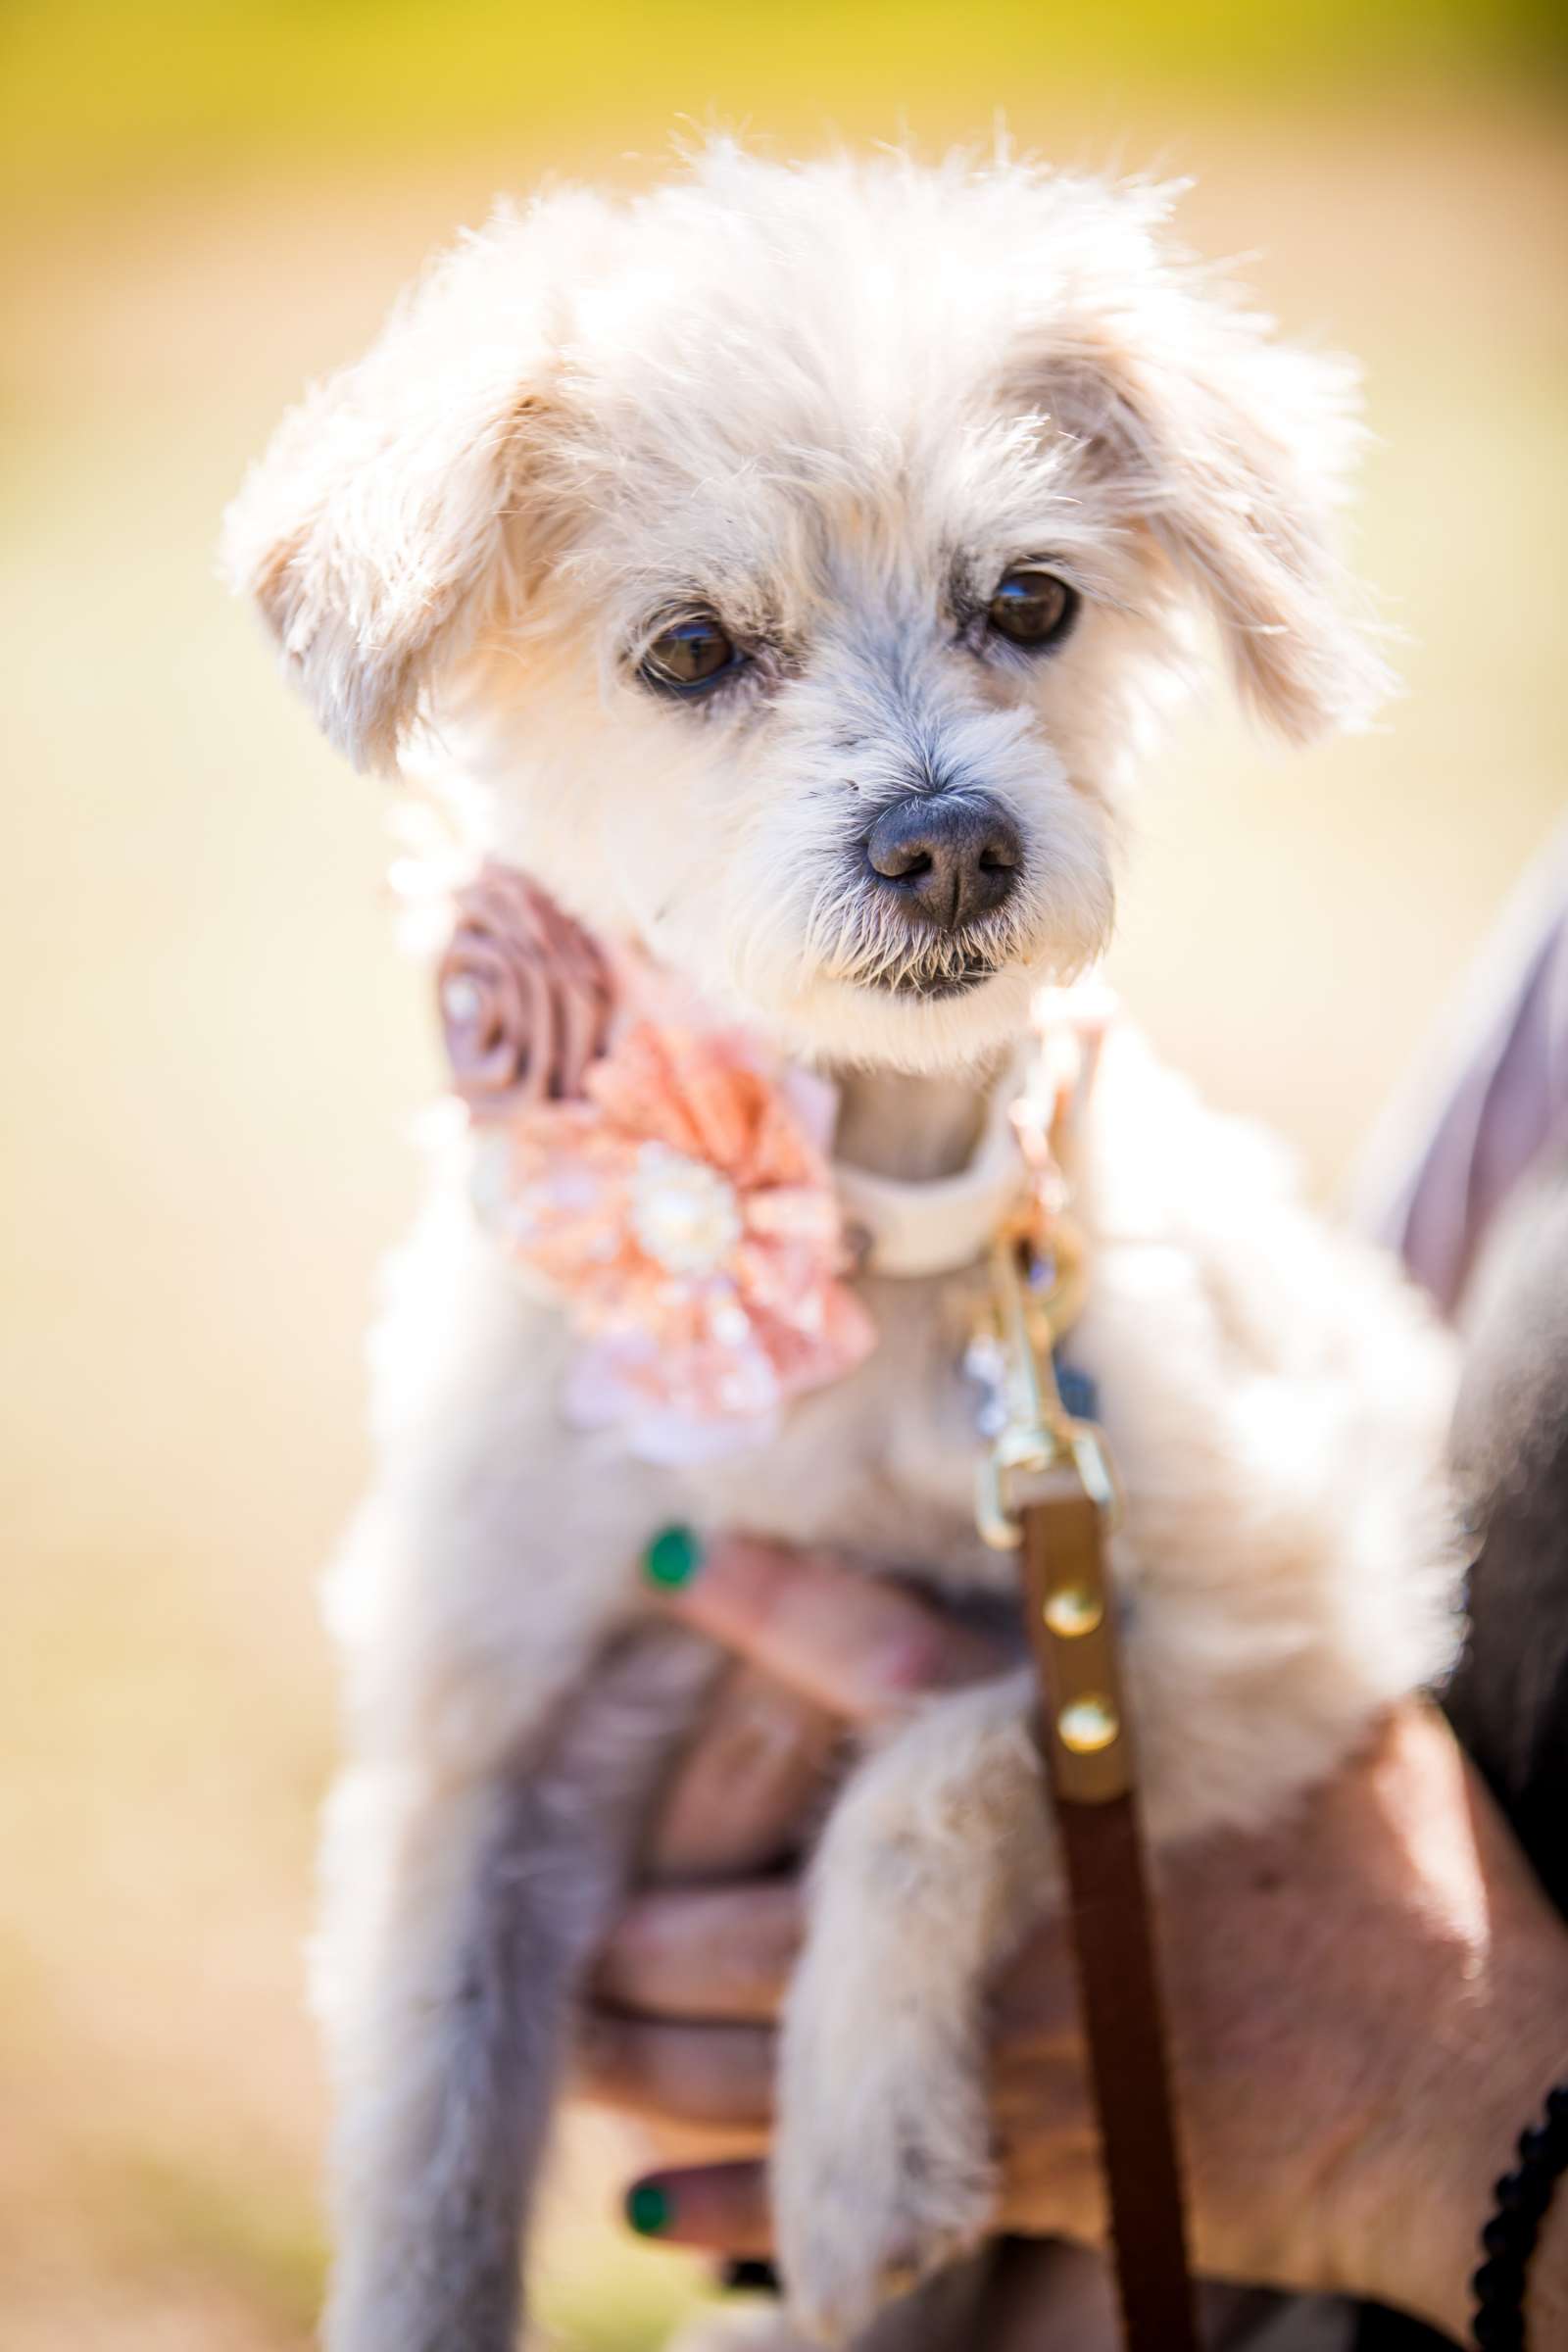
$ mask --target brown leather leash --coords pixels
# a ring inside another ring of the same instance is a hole
[[[1065,1867],[1071,1932],[1107,2193],[1111,2250],[1126,2352],[1197,2352],[1200,2342],[1187,2248],[1176,2123],[1167,2063],[1152,1910],[1138,1808],[1135,1762],[1119,1660],[1114,1598],[1106,1567],[1103,1505],[1082,1491],[1022,1506],[1022,1568],[1028,1626],[1043,1696],[1039,1735]]]
[[[1063,1400],[1055,1350],[1082,1311],[1087,1290],[1086,1244],[1069,1212],[1077,1128],[1095,1074],[1104,1017],[1059,998],[1037,1005],[1040,1053],[1011,1115],[1030,1175],[1026,1197],[993,1248],[990,1304],[976,1334],[980,1374],[995,1390],[996,1409],[977,1483],[977,1524],[988,1544],[1018,1552],[1028,1631],[1042,1696],[1037,1730],[1065,1870],[1067,1912],[1098,2119],[1125,2352],[1198,2352],[1200,2342],[1188,2252],[1176,2120],[1167,2062],[1152,1906],[1138,1805],[1137,1769],[1107,1545],[1121,1504],[1109,1452],[1090,1405],[1071,1412]]]

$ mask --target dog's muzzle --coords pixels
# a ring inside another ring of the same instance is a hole
[[[1022,839],[1013,820],[990,795],[956,790],[910,797],[883,810],[866,838],[864,856],[876,886],[914,932],[932,930],[954,938],[1003,907],[1016,887],[1023,857]]]
[[[987,794],[955,789],[906,797],[882,811],[861,844],[862,883],[875,913],[876,959],[855,975],[862,984],[886,993],[931,1001],[955,997],[983,985],[1008,959],[997,920],[1016,891],[1023,863],[1022,836],[1010,815]]]

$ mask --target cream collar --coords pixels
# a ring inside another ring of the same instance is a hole
[[[890,1278],[924,1278],[957,1271],[984,1256],[1004,1217],[1014,1208],[1026,1182],[1026,1171],[1010,1113],[1021,1078],[1016,1061],[1009,1061],[993,1083],[980,1139],[967,1166],[947,1177],[910,1181],[872,1173],[835,1158],[832,1169],[835,1188],[851,1239],[862,1243],[858,1261],[862,1271]]]

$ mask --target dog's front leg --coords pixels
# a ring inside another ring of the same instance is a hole
[[[986,2094],[984,1995],[989,1979],[1057,1886],[1029,1720],[1034,1685],[1027,1673],[934,1702],[858,1769],[834,1810],[813,1868],[808,1939],[786,2007],[773,2193],[783,2274],[792,2309],[809,2332],[831,2343],[851,2339],[889,2295],[976,2243],[994,2211],[995,2189]]]
[[[669,1628],[626,1637],[562,1711],[554,1734],[525,1756],[484,1772],[446,1778],[422,1766],[379,1761],[351,1770],[334,1797],[327,1843],[328,1904],[318,1976],[339,2097],[334,2175],[338,2251],[324,2331],[329,2352],[509,2352],[519,2321],[518,2256],[531,2188],[548,2133],[579,1974],[604,1931],[660,1761],[690,1714],[712,1667],[707,1646]]]

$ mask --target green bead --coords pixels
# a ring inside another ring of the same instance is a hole
[[[645,2236],[660,2236],[667,2227],[670,2214],[670,2202],[667,2191],[656,2180],[644,2180],[633,2185],[627,2194],[625,2208],[627,2221],[634,2231]]]
[[[643,1573],[649,1582],[662,1590],[675,1592],[685,1588],[700,1567],[703,1555],[702,1544],[695,1532],[688,1527],[677,1525],[662,1529],[648,1545],[643,1556]]]

